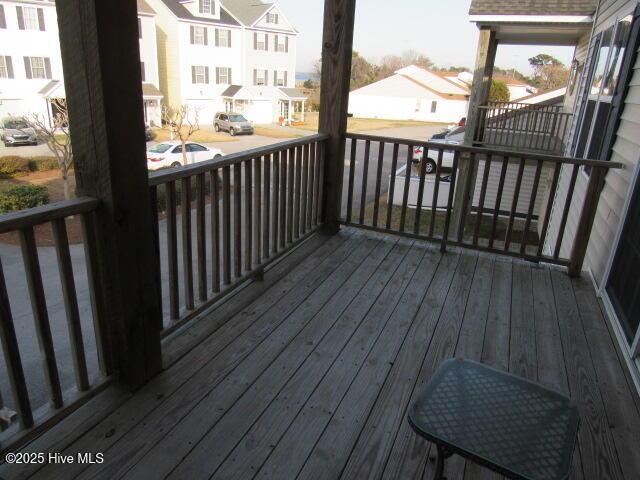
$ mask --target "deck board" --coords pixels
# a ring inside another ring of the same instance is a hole
[[[572,479],[634,478],[640,467],[640,415],[637,396],[591,285],[586,279],[571,279],[559,269],[525,263],[499,256],[454,249],[442,256],[435,247],[417,241],[346,229],[336,237],[315,236],[265,273],[265,281],[251,283],[192,324],[165,341],[167,370],[133,395],[111,388],[28,446],[24,451],[103,452],[106,460],[103,465],[0,466],[0,477],[10,479],[144,479],[183,478],[433,479],[430,444],[413,433],[406,420],[406,412],[442,361],[454,355],[480,361],[536,380],[572,396],[579,404],[582,420]],[[503,478],[455,456],[447,462],[448,479],[482,480]],[[99,407],[92,416],[83,411],[92,406]]]

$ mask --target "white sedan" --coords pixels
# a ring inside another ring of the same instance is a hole
[[[147,152],[148,170],[157,170],[162,168],[183,166],[208,160],[216,159],[224,155],[221,149],[209,148],[199,144],[191,142],[187,142],[185,146],[186,154],[186,162],[183,154],[181,141],[169,141],[160,143],[149,148]]]
[[[428,174],[436,173],[439,150],[433,149],[429,149],[427,156],[425,167],[425,173]],[[442,166],[446,168],[450,168],[453,166],[454,150],[444,150],[443,153]],[[424,149],[420,146],[415,146],[413,153],[413,162],[418,163],[424,158]],[[444,145],[458,145],[461,143],[457,140],[443,139],[431,139],[430,143],[440,143]]]

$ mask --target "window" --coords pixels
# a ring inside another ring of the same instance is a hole
[[[431,113],[436,113],[437,109],[437,101],[432,101],[431,104]]]
[[[199,13],[204,14],[212,14],[212,4],[211,0],[199,0]]]
[[[141,64],[141,76],[142,82],[144,82],[146,81],[145,64],[144,62],[140,62]]]
[[[254,32],[254,50],[265,51],[269,50],[268,49],[268,34],[259,32]]]
[[[201,26],[193,26],[193,24],[190,28],[190,43],[194,45],[208,45],[207,32],[207,27]]]
[[[275,35],[274,42],[275,51],[278,52],[288,52],[288,37],[283,35]]]
[[[215,34],[215,45],[218,47],[231,48],[231,30],[223,29],[216,29]]]
[[[13,68],[12,61],[11,57],[7,56],[0,56],[0,78],[6,78],[10,79],[14,78]]]
[[[612,111],[612,101],[617,88],[627,45],[629,39],[633,17],[629,15],[620,19],[612,26],[600,34],[593,45],[590,79],[587,83],[586,101],[583,108],[580,128],[574,148],[574,155],[581,158],[600,159],[605,158],[608,154],[609,146],[604,144],[605,134]],[[585,168],[585,172],[589,175],[590,169]]]
[[[29,7],[16,7],[17,11],[19,30],[45,30],[43,10],[41,8]]]
[[[192,84],[209,84],[209,68],[204,66],[192,66]]]
[[[190,152],[198,152],[207,151],[207,148],[201,145],[197,144],[188,144],[187,147],[187,151]]]
[[[4,7],[3,5],[0,5],[0,28],[5,29],[7,28],[6,22],[6,18],[5,14]]]
[[[223,67],[216,67],[216,83],[219,84],[232,84],[231,68]]]
[[[37,57],[24,57],[25,71],[27,79],[51,79],[51,67],[49,58]]]
[[[267,13],[266,19],[266,23],[277,24],[279,23],[279,15],[276,13]]]
[[[286,71],[274,71],[274,86],[282,87],[286,87],[287,85],[287,79],[288,75]]]
[[[254,85],[259,86],[267,86],[267,82],[268,70],[256,69],[254,71]]]

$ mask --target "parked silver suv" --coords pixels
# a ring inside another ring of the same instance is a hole
[[[219,112],[215,114],[214,123],[214,128],[216,132],[223,131],[228,131],[232,137],[238,134],[247,134],[251,135],[255,132],[252,123],[247,120],[243,115],[235,113]]]
[[[1,119],[0,120],[0,140],[4,142],[4,147],[20,145],[37,145],[37,136],[35,131],[23,117],[6,117]]]

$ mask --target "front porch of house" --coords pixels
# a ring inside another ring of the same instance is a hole
[[[25,451],[55,451],[67,456],[83,452],[103,453],[105,462],[99,465],[2,465],[0,476],[13,479],[268,478],[433,478],[434,468],[431,445],[413,433],[406,420],[406,411],[441,362],[453,356],[481,361],[552,387],[570,396],[578,403],[582,417],[572,479],[635,478],[640,461],[634,440],[640,427],[639,404],[592,286],[584,276],[572,279],[559,269],[501,256],[454,248],[445,254],[426,242],[348,228],[331,237],[315,233],[264,273],[263,281],[251,283],[163,342],[165,371],[133,395],[113,385],[26,447]],[[490,471],[456,457],[447,464],[447,479],[492,479]]]

